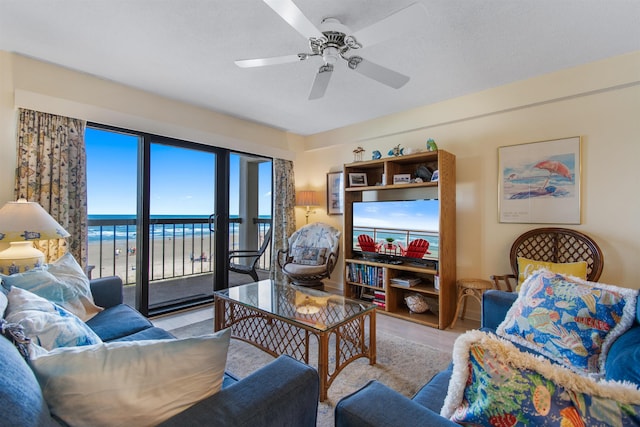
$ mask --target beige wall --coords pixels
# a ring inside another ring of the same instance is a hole
[[[393,146],[401,143],[403,147],[424,148],[427,138],[434,138],[440,147],[457,156],[457,277],[480,277],[509,272],[508,252],[513,239],[526,230],[540,226],[533,224],[502,224],[498,222],[497,199],[497,148],[503,146],[575,136],[582,136],[582,224],[565,226],[587,233],[597,241],[604,253],[605,265],[601,281],[640,289],[639,275],[636,271],[640,250],[640,52],[489,90],[307,138],[307,150],[297,157],[295,165],[297,186],[324,190],[324,173],[341,169],[342,163],[353,161],[352,150],[359,145],[366,149],[365,158],[370,158],[372,151],[378,149],[384,154]],[[327,216],[324,209],[311,219],[340,225],[342,217]],[[342,272],[337,269],[332,278],[340,286]],[[298,221],[305,221],[299,210]]]
[[[0,159],[0,203],[13,198],[12,181],[15,168],[15,141],[17,108],[22,107],[64,115],[104,124],[194,141],[215,146],[280,158],[293,159],[296,147],[302,146],[303,138],[276,129],[235,118],[173,100],[154,95],[115,83],[0,50],[0,148],[2,152]]]
[[[366,159],[375,148],[384,153],[395,144],[424,149],[426,138],[434,138],[440,147],[457,155],[457,193],[458,277],[482,277],[509,271],[507,254],[514,237],[536,225],[497,223],[497,147],[574,136],[582,136],[582,225],[570,226],[593,236],[606,254],[602,281],[640,289],[635,267],[640,251],[640,200],[638,162],[640,158],[640,52],[622,56],[547,75],[305,138],[237,119],[16,55],[0,51],[0,203],[12,199],[13,173],[15,166],[15,127],[17,107],[24,107],[82,118],[88,120],[276,157],[295,159],[296,185],[298,189],[316,189],[325,195],[326,172],[342,170],[342,164],[353,161],[352,150],[359,144],[366,149]],[[341,228],[342,216],[327,216],[324,205],[309,217],[311,221],[324,221]],[[342,270],[339,266],[329,285],[341,287]],[[304,224],[304,209],[297,208],[298,225]]]

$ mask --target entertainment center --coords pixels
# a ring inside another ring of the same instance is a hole
[[[345,281],[344,296],[375,302],[380,312],[441,329],[448,327],[453,320],[456,307],[456,223],[455,156],[443,150],[344,164],[345,189],[344,193]],[[424,313],[411,312],[405,303],[405,296],[418,294],[425,297],[430,308]],[[438,177],[436,182],[424,179],[425,171]],[[409,181],[394,179],[398,175],[411,177]],[[349,178],[354,176],[360,178],[356,181]]]

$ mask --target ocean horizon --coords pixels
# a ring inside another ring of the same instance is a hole
[[[135,242],[137,233],[135,222],[137,215],[115,214],[90,214],[88,217],[89,222],[94,221],[133,221],[128,224],[116,225],[111,224],[107,225],[88,225],[88,241],[93,242],[111,240]],[[206,234],[210,234],[207,222],[199,223],[161,224],[150,224],[150,233],[153,238],[163,238],[164,236],[187,237],[200,237]],[[151,215],[149,219],[156,220],[163,220],[170,219],[187,220],[192,219],[197,220],[208,219],[210,215]],[[231,223],[232,233],[237,231],[238,223]],[[259,215],[259,219],[270,219],[271,215]],[[230,215],[230,219],[238,219],[239,215]]]

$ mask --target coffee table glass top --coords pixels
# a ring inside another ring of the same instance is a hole
[[[375,305],[365,302],[350,299],[322,291],[285,284],[281,284],[271,280],[264,280],[214,292],[215,295],[249,307],[258,309],[284,319],[322,331],[325,331],[363,313],[375,309]]]

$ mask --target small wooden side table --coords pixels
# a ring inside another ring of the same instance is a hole
[[[495,288],[492,281],[481,279],[460,279],[457,281],[458,299],[456,311],[453,321],[450,326],[450,329],[454,327],[460,313],[460,309],[462,305],[462,313],[461,317],[463,320],[466,312],[467,304],[466,297],[473,297],[482,305],[482,295],[484,291]]]

